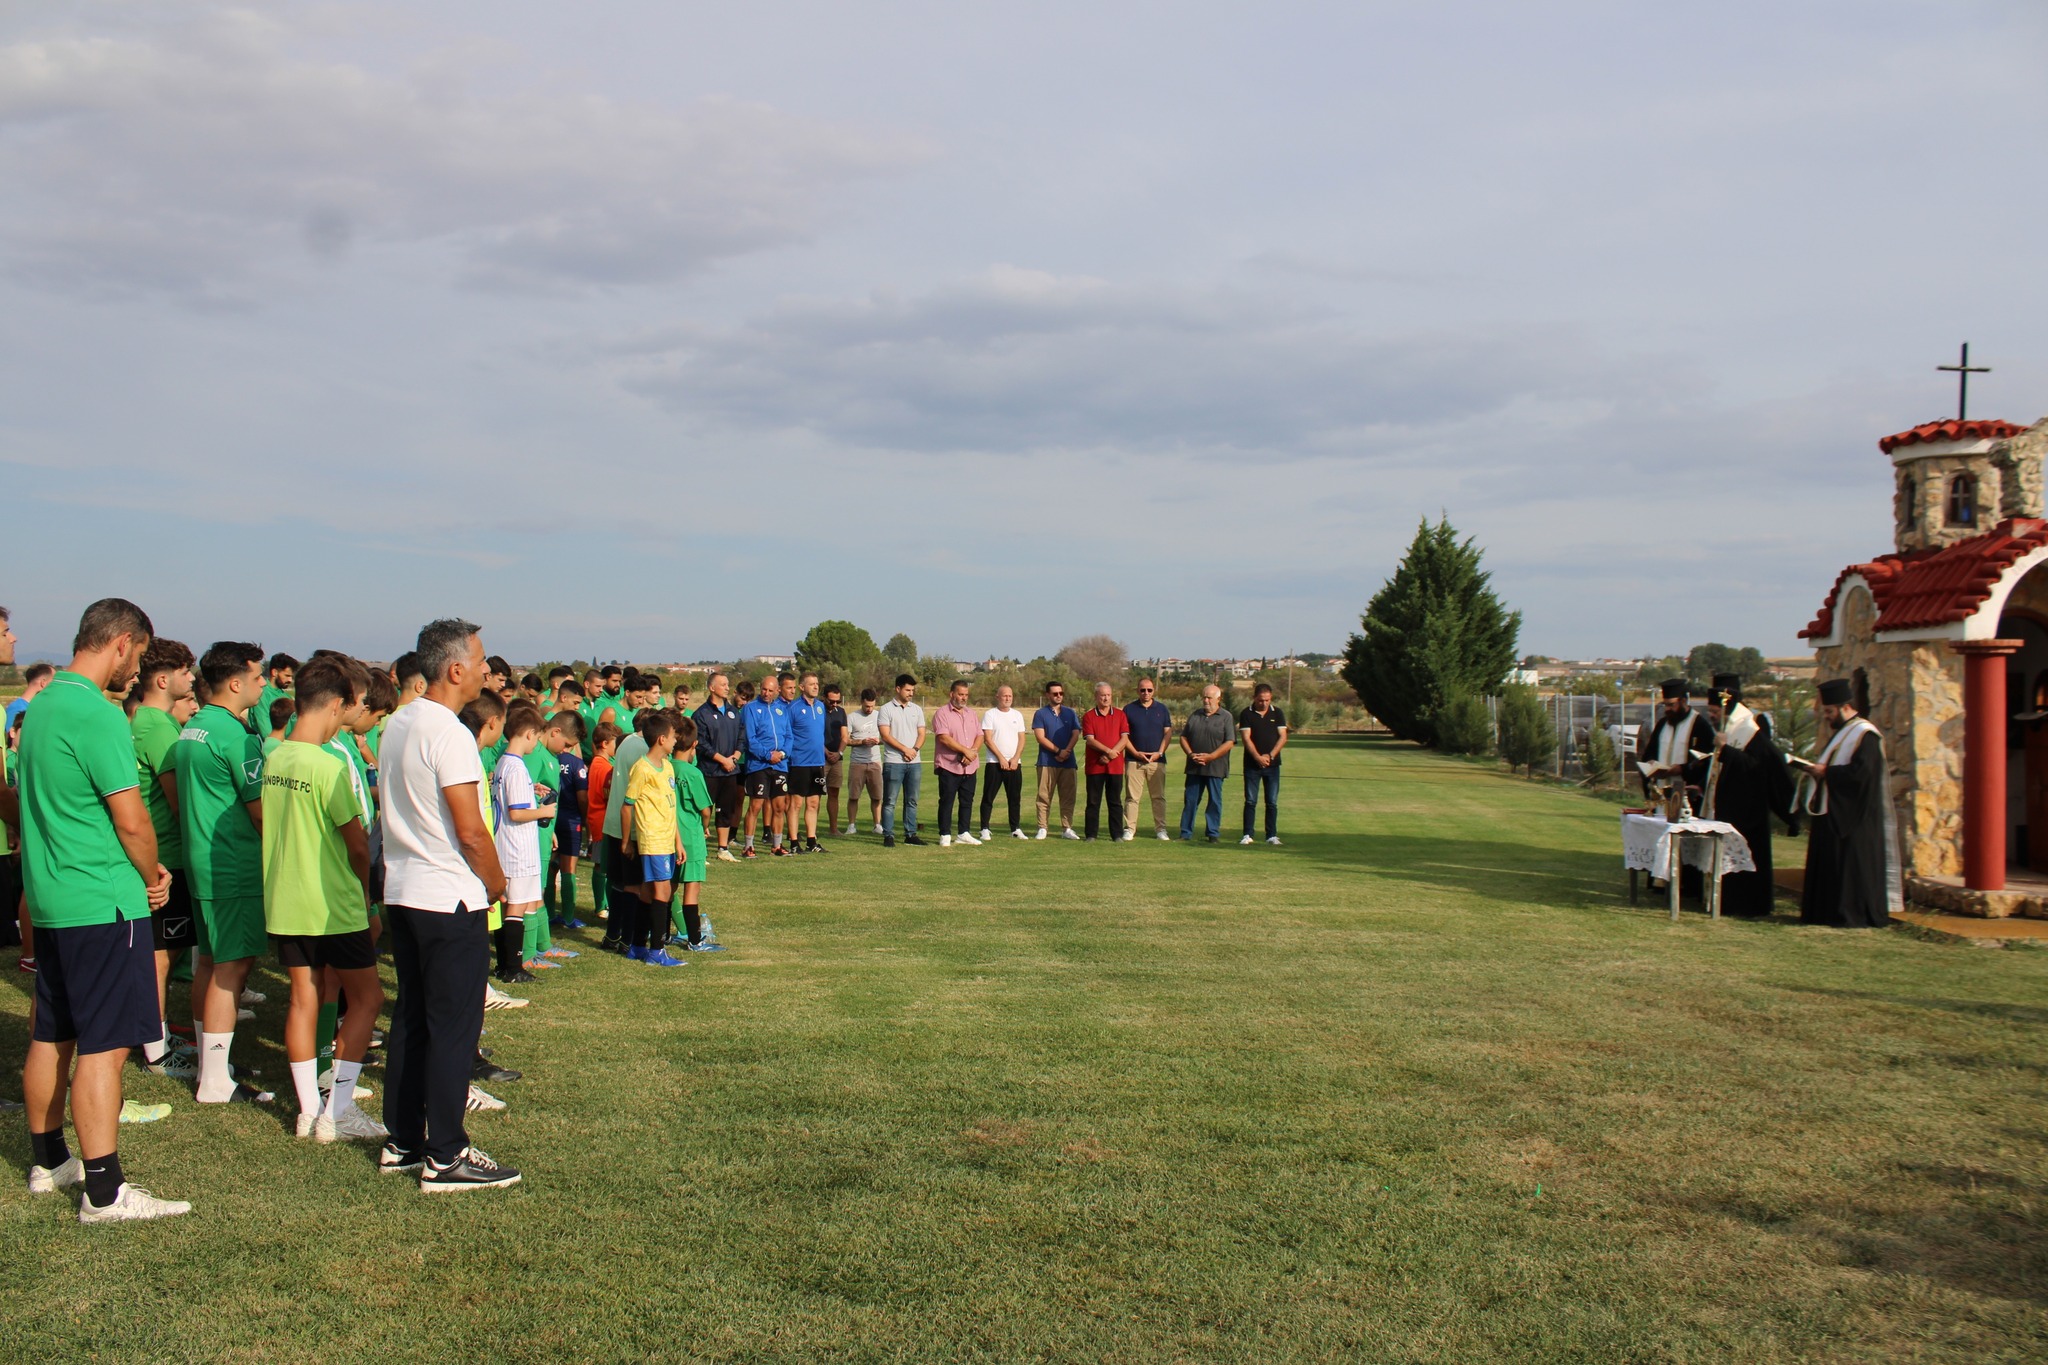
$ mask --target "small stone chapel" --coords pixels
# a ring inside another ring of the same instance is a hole
[[[2028,427],[1997,419],[1929,422],[1877,442],[1891,462],[1894,486],[1895,550],[1844,568],[1803,635],[1817,652],[1819,676],[1851,678],[1859,708],[1883,733],[1909,899],[1950,911],[1995,916],[2019,914],[2048,918],[2048,567],[2048,520],[2044,520],[2043,457],[2048,451],[2048,418]]]

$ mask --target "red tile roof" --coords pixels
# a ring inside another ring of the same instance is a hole
[[[1961,421],[1949,419],[1924,423],[1908,430],[1882,438],[1878,443],[1881,451],[1888,454],[1897,448],[1922,443],[1949,442],[1967,440],[2004,439],[2021,434],[2026,428],[2017,424],[2000,420],[1977,420]]]
[[[1852,574],[1859,574],[1868,582],[1878,613],[1874,629],[1879,632],[1928,628],[1966,620],[1981,607],[2013,564],[2036,549],[2048,547],[2048,521],[2021,518],[2002,522],[1989,532],[1938,549],[1884,555],[1870,562],[1848,566],[1839,576],[1813,622],[1800,632],[1801,638],[1822,638],[1831,633],[1841,585]]]

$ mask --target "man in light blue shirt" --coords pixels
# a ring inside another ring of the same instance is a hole
[[[881,731],[884,793],[881,828],[885,847],[894,847],[894,813],[899,795],[903,801],[903,843],[920,846],[925,842],[917,835],[917,807],[922,768],[922,749],[927,733],[924,711],[914,700],[917,683],[915,676],[905,673],[896,678],[896,698],[877,711]]]

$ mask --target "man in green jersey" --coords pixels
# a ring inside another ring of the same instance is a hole
[[[141,795],[133,743],[120,708],[107,702],[105,691],[130,687],[154,631],[147,616],[131,602],[105,598],[85,610],[70,663],[35,700],[22,729],[19,794],[25,891],[38,933],[33,1025],[22,1078],[31,1151],[28,1187],[32,1195],[85,1184],[79,1219],[85,1223],[154,1219],[189,1212],[188,1202],[162,1200],[126,1182],[116,1148],[126,1052],[160,1034],[150,930],[139,923],[165,902],[171,877],[158,862],[155,833]],[[67,1090],[83,1159],[71,1155],[62,1132]]]
[[[152,915],[160,1017],[168,1021],[166,993],[169,974],[176,957],[194,946],[193,915],[182,840],[173,757],[182,726],[170,714],[178,704],[193,697],[195,657],[187,646],[174,640],[155,639],[143,656],[137,685],[140,695],[130,726],[141,793],[157,837],[159,863],[172,873],[168,901]],[[143,1045],[143,1068],[157,1074],[185,1080],[197,1079],[196,1054],[183,1048],[172,1050],[167,1026],[157,1040]]]
[[[289,654],[279,652],[272,655],[266,664],[267,680],[263,684],[261,692],[250,713],[258,726],[268,725],[273,703],[280,699],[291,700],[293,695],[294,675],[300,663]]]
[[[260,645],[217,641],[199,660],[201,708],[183,730],[175,752],[180,818],[195,910],[196,944],[193,990],[203,1003],[196,1029],[200,1050],[197,1098],[202,1103],[269,1101],[269,1093],[235,1081],[229,1065],[241,994],[254,959],[265,950],[260,802],[263,758],[259,739],[244,722],[264,687]]]
[[[355,659],[319,654],[297,672],[297,726],[265,761],[261,799],[265,923],[292,986],[285,1033],[287,1055],[299,1107],[297,1135],[325,1143],[341,1138],[382,1142],[388,1133],[354,1103],[354,1093],[372,1027],[383,1005],[368,892],[370,859],[364,790],[346,756],[330,746],[342,733],[343,715],[359,709],[371,678]],[[335,1044],[334,1084],[324,1105],[318,1088],[317,1023],[323,993],[321,979],[330,970],[338,977],[349,1007]]]

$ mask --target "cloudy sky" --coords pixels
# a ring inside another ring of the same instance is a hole
[[[2048,13],[2036,0],[1806,3],[1036,3],[458,0],[239,8],[150,3],[12,5],[0,11],[0,453],[7,512],[0,586],[26,644],[57,650],[90,597],[133,596],[174,636],[394,654],[428,616],[468,614],[507,655],[693,658],[783,649],[821,617],[910,632],[929,652],[1034,654],[1106,630],[1146,655],[1336,649],[1425,515],[1477,536],[1532,652],[1662,653],[1710,638],[1787,653],[1841,563],[1889,548],[1888,475],[1877,437],[1953,411],[1953,382],[1932,371],[1966,338],[1983,364],[1972,411],[2030,422],[2048,410],[2048,253],[2039,149],[2048,144]]]

